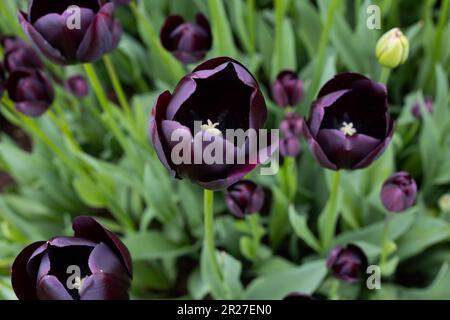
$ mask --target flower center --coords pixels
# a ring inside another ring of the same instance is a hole
[[[212,135],[217,136],[221,136],[222,134],[222,132],[217,128],[215,127],[219,126],[219,124],[218,122],[214,123],[209,119],[207,120],[207,124],[204,124],[201,126],[201,130],[206,132]]]
[[[357,133],[356,128],[355,130],[354,126],[352,122],[346,123],[348,122],[343,122],[343,126],[340,129],[341,132],[345,135],[350,137]]]
[[[75,289],[79,291],[80,291],[83,286],[84,282],[87,277],[82,278],[78,277],[77,276],[74,280],[73,287]]]

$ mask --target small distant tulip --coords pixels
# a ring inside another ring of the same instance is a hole
[[[117,236],[90,217],[79,217],[74,220],[72,227],[75,233],[74,237],[55,237],[47,241],[35,242],[27,247],[18,255],[13,264],[11,279],[13,288],[19,300],[125,300],[129,298],[128,292],[130,288],[132,273],[132,264],[129,251]]]
[[[46,112],[54,100],[54,90],[52,85],[50,82],[42,72],[38,70],[21,70],[11,73],[7,82],[7,88],[10,99],[15,102],[15,106],[17,110],[26,115],[33,117],[39,116]]]
[[[301,145],[298,137],[285,137],[281,139],[280,138],[280,143],[279,150],[282,157],[297,157],[300,153],[301,149]]]
[[[7,71],[11,73],[18,70],[27,69],[43,69],[44,65],[38,55],[31,46],[25,44],[22,46],[17,46],[7,51],[5,55],[5,67]]]
[[[290,300],[295,301],[309,301],[316,300],[310,295],[299,292],[294,292],[287,295],[287,296],[282,299],[288,301]]]
[[[368,265],[368,260],[366,254],[362,250],[362,249],[355,245],[350,244],[345,247],[339,246],[332,250],[327,259],[327,266],[332,275],[336,278],[348,283],[355,283],[361,281],[363,276],[366,272]]]
[[[393,175],[385,182],[383,186],[380,194],[381,200],[384,206],[388,211],[397,213],[402,212],[408,209],[414,205],[416,199],[417,191],[417,186],[415,180],[406,172],[398,172]]]
[[[439,206],[439,207],[443,213],[444,212],[449,213],[450,211],[450,194],[446,194],[442,196],[441,196],[438,202]]]
[[[303,83],[298,77],[296,73],[291,71],[282,71],[278,76],[271,86],[272,98],[279,106],[283,107],[292,106],[296,106],[300,102],[303,95]]]
[[[409,53],[409,42],[407,38],[401,31],[399,28],[394,28],[383,35],[379,40],[376,47],[376,55],[381,65],[392,69],[397,67],[402,64],[407,60]]]
[[[290,112],[285,116],[280,125],[280,130],[283,136],[286,137],[298,137],[301,135],[302,131],[302,125],[303,121],[301,117],[296,113],[294,112]]]
[[[79,75],[75,75],[67,79],[64,84],[65,88],[76,97],[86,97],[89,93],[89,85],[85,78],[83,76]]]
[[[319,94],[319,99],[312,104],[310,117],[308,122],[304,122],[302,127],[304,135],[307,139],[311,150],[317,161],[324,167],[332,170],[347,169],[353,170],[366,168],[382,154],[391,140],[394,130],[394,123],[389,113],[387,99],[386,87],[361,75],[352,73],[345,73],[338,75],[325,84]]]
[[[180,61],[187,64],[197,62],[205,58],[206,54],[212,47],[212,35],[209,22],[206,16],[200,13],[196,14],[196,22],[186,22],[183,17],[176,15],[168,17],[163,26],[160,33],[161,42],[164,48],[170,52]]]
[[[115,49],[119,42],[122,32],[122,27],[113,15],[115,5],[111,2],[106,2],[98,0],[61,0],[57,1],[39,0],[28,0],[28,14],[19,11],[19,19],[23,29],[42,54],[55,63],[65,65],[80,63],[92,63],[99,59],[105,54]]]
[[[261,187],[250,181],[246,180],[242,180],[229,187],[227,190],[225,201],[231,213],[235,216],[239,218],[243,218],[247,215],[259,212],[264,204],[264,191]]]
[[[422,116],[422,110],[419,102],[417,102],[413,105],[412,109],[412,113],[415,118],[420,119]],[[426,97],[424,102],[425,104],[425,110],[430,113],[434,112],[433,111],[434,105],[433,107],[433,102],[432,98],[428,97]]]

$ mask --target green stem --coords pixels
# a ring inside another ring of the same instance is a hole
[[[250,43],[249,45],[251,52],[253,56],[256,52],[256,40],[255,33],[256,29],[255,16],[255,0],[247,0],[247,19],[249,38]]]
[[[336,171],[332,173],[332,177],[330,193],[329,198],[324,210],[321,214],[319,218],[319,231],[321,238],[322,242],[322,246],[324,250],[328,250],[331,243],[333,239],[339,214],[340,208],[341,196],[340,191],[341,171]]]
[[[381,241],[381,249],[379,265],[382,271],[386,263],[388,258],[389,252],[389,229],[390,223],[392,219],[392,214],[388,212],[387,218],[386,216],[385,220]]]
[[[214,191],[204,189],[204,245],[207,255],[207,256],[216,272],[220,275],[220,270],[219,265],[217,261],[215,245],[214,232]]]
[[[257,213],[255,213],[248,216],[248,221],[250,225],[250,229],[252,234],[254,250],[255,255],[254,258],[256,260],[258,256],[259,247],[260,243],[259,226],[259,217]]]
[[[339,300],[339,295],[340,281],[336,279],[333,279],[331,285],[331,287],[329,293],[329,299],[332,300]]]
[[[391,71],[391,69],[386,67],[382,67],[382,68],[379,81],[381,83],[387,85],[388,83]]]
[[[113,64],[109,55],[104,55],[103,60],[109,76],[112,84],[121,106],[127,115],[128,116],[132,115],[131,114],[131,109],[118,76],[115,68]]]

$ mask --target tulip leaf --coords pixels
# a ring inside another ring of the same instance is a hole
[[[285,194],[277,187],[272,187],[273,197],[273,201],[271,211],[271,216],[269,224],[269,237],[272,247],[275,248],[279,246],[286,232],[288,224],[288,207],[289,203],[287,198]]]
[[[213,37],[213,49],[217,56],[228,56],[233,58],[237,58],[237,51],[233,39],[232,32],[226,13],[222,0],[208,0],[208,6],[209,6],[212,29]]]
[[[289,209],[289,218],[292,228],[293,226],[294,231],[298,237],[302,239],[307,244],[316,251],[319,252],[321,251],[321,247],[320,243],[314,235],[310,230],[307,223],[307,219],[305,215],[300,215],[296,212],[295,208],[291,205]]]

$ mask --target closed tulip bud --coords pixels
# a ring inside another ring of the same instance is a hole
[[[407,60],[409,53],[409,42],[407,38],[401,31],[399,28],[394,28],[383,35],[379,40],[376,47],[376,55],[381,65],[392,69],[397,67],[402,64]]]
[[[363,276],[367,270],[368,264],[368,260],[366,254],[357,245],[349,244],[345,247],[339,246],[332,250],[327,259],[327,266],[332,276],[338,279],[348,283],[353,283],[361,281]]]
[[[271,87],[272,98],[279,106],[283,107],[292,106],[296,106],[300,102],[303,95],[303,83],[298,77],[296,73],[291,71],[284,71],[279,74],[277,78],[273,83]]]
[[[286,114],[280,125],[280,130],[283,136],[286,137],[298,137],[301,135],[302,131],[302,123],[303,123],[302,119],[297,113],[293,112]]]
[[[264,202],[264,191],[261,187],[250,181],[246,180],[242,180],[229,187],[227,190],[225,201],[229,209],[233,215],[239,218],[244,218],[246,215],[259,212],[263,206]]]
[[[439,207],[443,213],[444,212],[449,213],[450,211],[450,194],[446,194],[442,196],[441,196],[438,202],[439,206]]]
[[[280,139],[280,143],[279,150],[282,157],[297,157],[300,153],[301,149],[301,145],[298,137],[287,137]]]
[[[11,73],[18,70],[27,69],[43,69],[44,65],[38,55],[31,46],[26,44],[22,46],[17,46],[7,51],[5,55],[5,67],[7,71]]]
[[[28,0],[28,13],[19,12],[19,19],[23,29],[30,39],[42,53],[46,57],[53,62],[62,65],[67,65],[79,63],[91,63],[96,61],[104,55],[117,47],[122,33],[122,27],[113,15],[115,6],[112,2],[106,2],[99,0],[68,0],[62,1]]]
[[[416,102],[413,106],[411,111],[414,117],[418,119],[420,119],[422,116],[422,110],[421,106],[419,102]],[[433,102],[432,98],[428,97],[426,97],[424,102],[425,110],[430,113],[434,112],[433,111],[434,105],[433,107]]]
[[[206,54],[212,47],[212,35],[209,21],[205,15],[198,13],[195,22],[186,22],[184,18],[178,15],[169,16],[166,20],[161,30],[160,35],[161,42],[164,48],[173,54],[175,58],[185,64],[197,62],[205,58]]]
[[[64,84],[65,88],[76,97],[86,97],[89,93],[89,85],[85,78],[83,76],[79,75],[75,75],[67,79]]]
[[[7,83],[7,88],[10,99],[15,102],[15,106],[17,110],[26,115],[33,117],[39,116],[46,112],[54,100],[54,90],[52,85],[42,71],[36,70],[20,70],[12,73],[9,77]]]
[[[129,251],[117,236],[90,217],[79,217],[74,220],[72,227],[75,233],[73,237],[55,237],[47,241],[39,241],[28,246],[18,255],[13,264],[11,279],[13,288],[19,300],[125,300],[129,298],[128,293],[130,287],[132,275],[132,264]]]
[[[381,191],[380,195],[383,205],[388,211],[397,213],[402,212],[412,207],[415,202],[416,198],[417,190],[417,186],[415,180],[406,172],[398,172],[391,176],[384,184]]]

